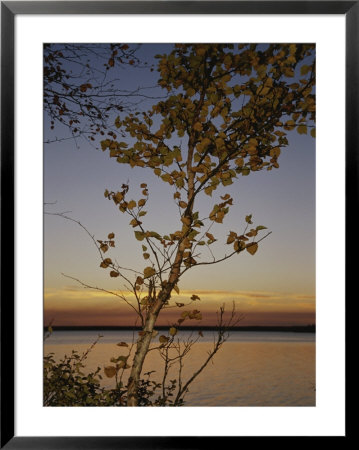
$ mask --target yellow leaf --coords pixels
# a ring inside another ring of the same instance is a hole
[[[108,251],[108,247],[109,248],[107,244],[103,244],[103,242],[100,246],[101,251],[105,252],[104,253]]]
[[[199,132],[203,130],[202,124],[200,122],[196,122],[193,127],[194,130]]]
[[[105,366],[104,369],[105,375],[109,378],[111,378],[115,376],[117,372],[116,367],[114,366]]]
[[[173,180],[170,174],[167,173],[161,176],[162,180],[171,184],[173,184]]]
[[[201,141],[201,145],[204,147],[206,147],[211,144],[211,140],[207,137],[204,137]]]
[[[206,194],[211,196],[212,194],[212,190],[213,192],[214,188],[211,184],[211,186],[207,186],[204,190]]]
[[[299,125],[297,128],[297,132],[300,134],[307,134],[307,126],[305,125]]]
[[[181,220],[185,225],[189,226],[191,223],[191,219],[188,217],[182,217]]]
[[[112,260],[109,258],[105,258],[102,262],[100,266],[104,268],[108,268],[107,267],[112,264]]]
[[[139,275],[136,279],[136,284],[141,285],[144,283],[144,279],[141,277]]]
[[[145,237],[145,233],[143,232],[137,231],[133,232],[135,233],[135,236],[137,240],[142,241]]]
[[[148,278],[154,275],[155,275],[156,272],[154,268],[152,267],[146,267],[144,270],[144,278]]]
[[[163,344],[167,343],[169,339],[169,338],[163,335],[162,334],[159,338],[159,342]]]
[[[309,71],[310,70],[310,66],[306,65],[303,65],[300,70],[301,75],[306,75]]]
[[[132,208],[136,207],[136,201],[132,200],[129,202],[128,203],[127,208],[130,209],[134,209]]]
[[[258,246],[258,244],[254,242],[255,243],[251,243],[246,246],[246,250],[252,255],[253,255],[257,252]]]
[[[111,143],[112,142],[108,139],[101,141],[101,147],[103,151],[106,150],[107,146],[108,148],[109,146]]]
[[[172,336],[175,336],[177,333],[177,329],[175,327],[171,327],[169,330],[169,334]]]
[[[211,233],[207,232],[206,235],[208,238],[209,239],[212,241],[213,241],[217,240],[215,238]]]
[[[110,273],[110,277],[118,277],[119,276],[119,272],[115,271],[111,271]]]
[[[138,226],[143,222],[141,222],[136,219],[132,219],[130,222],[130,226],[131,224],[133,228],[134,227]]]
[[[273,157],[277,158],[279,157],[281,152],[280,147],[274,147],[276,148],[271,148],[270,153],[270,155],[273,159]]]
[[[235,161],[235,164],[239,167],[243,167],[244,163],[244,159],[240,157],[241,158],[237,158]]]
[[[237,241],[234,242],[234,251],[239,252],[243,249],[243,244],[242,242],[237,240]]]
[[[218,149],[222,148],[224,145],[225,144],[223,139],[221,138],[217,138],[215,141],[217,148]]]
[[[115,235],[114,233],[110,233],[108,236],[108,239],[112,239],[116,236]]]
[[[224,211],[218,211],[214,220],[215,222],[219,223],[223,223],[223,220],[225,213]]]
[[[117,192],[115,196],[115,198],[118,203],[122,201],[124,197],[124,196],[121,192]]]
[[[121,126],[121,122],[120,117],[117,117],[115,121],[115,124],[116,128],[120,128]]]

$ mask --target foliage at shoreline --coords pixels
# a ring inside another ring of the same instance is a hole
[[[72,350],[71,355],[65,355],[57,361],[53,352],[44,356],[43,363],[43,406],[127,406],[127,390],[121,381],[117,380],[117,371],[116,374],[116,386],[113,388],[106,388],[101,385],[101,381],[103,378],[101,374],[101,367],[98,366],[95,371],[87,372],[85,362],[89,353],[98,341],[98,339],[88,350],[81,355],[78,351]],[[173,399],[176,386],[177,380],[170,380],[169,384],[163,388],[161,383],[151,380],[152,371],[144,374],[145,378],[141,379],[138,388],[138,397],[139,401],[138,406],[181,406],[185,403],[182,398],[175,403]],[[109,370],[110,365],[104,368],[106,376],[112,375]],[[165,395],[160,395],[163,391]]]

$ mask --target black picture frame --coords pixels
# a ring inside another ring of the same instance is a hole
[[[181,448],[194,449],[216,445],[238,445],[238,437],[86,437],[35,437],[15,436],[14,431],[15,414],[14,395],[14,259],[14,124],[14,17],[19,14],[228,14],[336,14],[345,15],[346,21],[346,237],[346,298],[354,287],[356,267],[353,263],[356,244],[350,242],[348,236],[353,222],[352,215],[358,204],[358,171],[359,135],[358,131],[359,119],[359,1],[233,1],[69,1],[9,1],[1,2],[1,253],[1,437],[0,448],[12,449],[136,449],[177,449]],[[347,418],[345,439],[350,435],[349,423]],[[348,322],[346,322],[346,341],[348,342]],[[281,438],[285,441],[291,438]]]

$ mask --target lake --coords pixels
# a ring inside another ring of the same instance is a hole
[[[315,406],[315,333],[233,331],[214,358],[192,384],[185,398],[185,406]],[[99,334],[103,336],[89,354],[86,363],[87,370],[93,370],[98,366],[103,367],[111,364],[110,359],[126,353],[127,348],[115,345],[123,341],[131,344],[138,334],[128,331],[56,331],[45,341],[44,353],[54,352],[56,359],[70,354],[73,349],[83,353],[95,341]],[[192,375],[206,358],[208,352],[213,346],[214,332],[205,331],[200,339],[192,348],[184,362],[184,380]],[[151,377],[159,381],[161,377],[163,362],[157,351],[151,351],[146,359],[142,373],[157,370]],[[177,334],[180,339],[191,339],[199,337],[197,332],[183,331]],[[104,378],[104,386],[114,387],[114,379]],[[176,371],[170,373],[169,379],[176,377]],[[166,334],[160,330],[159,334]]]

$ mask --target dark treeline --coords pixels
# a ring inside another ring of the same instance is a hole
[[[257,331],[270,332],[309,332],[313,333],[317,330],[315,324],[309,324],[311,325],[299,326],[241,326],[231,327],[228,331]],[[132,331],[136,330],[140,331],[141,327],[117,326],[52,326],[53,331]],[[218,327],[212,326],[182,326],[181,331],[216,331]],[[156,330],[168,330],[171,326],[157,326]],[[48,328],[44,326],[44,331],[48,331]]]

